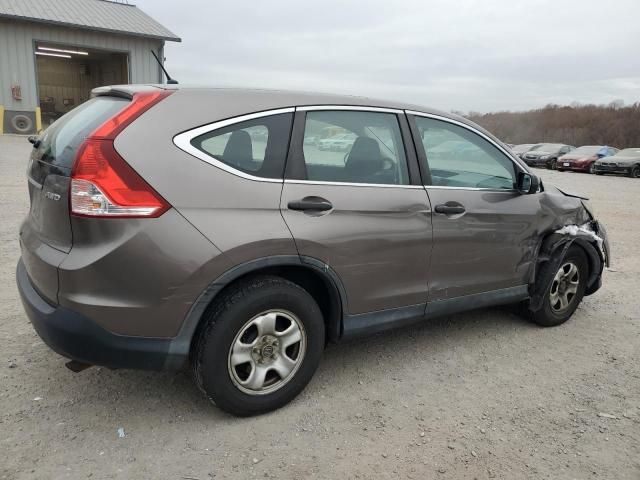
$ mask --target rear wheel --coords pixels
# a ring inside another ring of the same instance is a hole
[[[536,312],[531,313],[531,317],[534,322],[542,326],[555,326],[564,323],[573,315],[584,295],[588,274],[588,264],[585,252],[579,246],[572,246],[568,250],[544,296],[542,307]]]
[[[207,314],[206,323],[199,336],[195,349],[192,365],[196,382],[212,402],[227,412],[241,416],[248,416],[267,412],[283,406],[300,393],[311,379],[319,363],[324,346],[324,324],[321,312],[313,297],[305,290],[293,283],[278,277],[264,276],[251,279],[234,286],[212,305]]]
[[[628,176],[632,178],[640,178],[640,166],[638,165],[636,165],[629,171]]]

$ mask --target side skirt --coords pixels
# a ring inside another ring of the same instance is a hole
[[[405,326],[438,317],[486,307],[515,303],[530,298],[527,284],[498,290],[431,302],[427,304],[421,304],[360,314],[345,316],[344,321],[343,339],[349,339],[377,333],[391,329]]]

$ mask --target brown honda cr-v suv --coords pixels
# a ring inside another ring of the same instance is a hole
[[[293,399],[311,379],[327,343],[478,307],[514,303],[541,326],[559,325],[572,315],[582,298],[597,291],[610,254],[605,229],[593,216],[584,200],[544,184],[496,138],[464,118],[415,106],[352,97],[256,90],[185,88],[173,86],[123,86],[95,89],[92,99],[68,113],[35,138],[28,168],[30,211],[20,230],[21,255],[16,276],[25,309],[37,333],[76,370],[95,364],[113,368],[178,369],[189,365],[201,390],[222,409],[238,415],[251,415],[278,408]],[[339,149],[319,148],[333,137],[349,144]]]

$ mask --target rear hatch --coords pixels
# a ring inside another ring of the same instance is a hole
[[[69,212],[69,193],[72,170],[77,151],[88,136],[102,124],[121,110],[129,103],[129,99],[115,96],[101,96],[92,99],[74,109],[56,121],[35,141],[31,154],[27,171],[30,202],[30,210],[20,232],[24,263],[33,284],[45,297],[52,301],[56,299],[58,287],[57,281],[57,267],[72,247],[73,237]]]

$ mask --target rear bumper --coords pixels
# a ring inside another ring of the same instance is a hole
[[[172,353],[175,349],[171,338],[159,338],[117,335],[104,329],[85,316],[60,306],[54,306],[45,301],[32,285],[22,260],[19,260],[16,272],[16,281],[24,308],[35,330],[45,343],[53,350],[64,357],[87,364],[105,366],[111,368],[125,368],[155,370],[178,369],[183,366],[187,359],[186,354]]]

